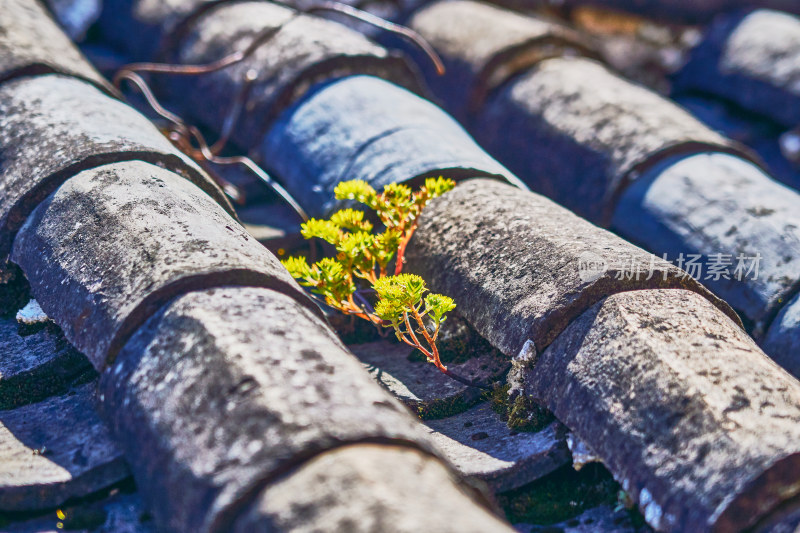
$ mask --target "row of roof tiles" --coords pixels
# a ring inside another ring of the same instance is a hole
[[[796,231],[800,194],[777,183],[753,163],[753,155],[709,129],[680,108],[656,94],[620,78],[590,59],[570,57],[546,59],[532,68],[518,56],[541,59],[543,54],[535,51],[551,47],[547,33],[521,37],[509,45],[503,22],[507,17],[528,18],[471,2],[444,2],[420,10],[409,23],[439,50],[448,66],[469,64],[471,72],[483,72],[480,78],[467,79],[468,92],[486,94],[482,79],[492,76],[486,71],[502,71],[507,80],[514,73],[524,72],[498,89],[490,100],[476,102],[467,122],[478,140],[536,190],[659,255],[699,254],[706,257],[721,253],[733,258],[745,253],[762,255],[761,272],[756,280],[704,279],[710,288],[739,311],[758,338],[763,338],[773,318],[797,293],[800,244]],[[449,90],[464,91],[464,79],[458,75],[437,80],[443,102]],[[796,364],[790,360],[799,352],[768,342],[767,350],[792,369]],[[444,29],[428,19],[454,18],[464,22]],[[471,51],[493,49],[494,64]],[[470,35],[483,35],[481,41],[472,44]],[[456,106],[452,111],[463,114],[465,110]],[[794,20],[800,35],[800,21]]]
[[[20,128],[6,128],[8,162],[51,164],[38,174],[22,166],[4,165],[6,185],[15,192],[10,208],[17,207],[16,224],[5,229],[14,242],[12,260],[22,268],[40,304],[101,373],[99,403],[116,441],[121,444],[158,527],[187,531],[249,529],[249,521],[274,523],[285,529],[310,527],[319,519],[331,527],[359,516],[326,517],[323,500],[335,516],[343,507],[323,494],[383,506],[384,514],[372,512],[364,518],[386,520],[408,508],[432,507],[418,518],[450,528],[484,530],[504,527],[456,486],[453,475],[440,463],[414,419],[369,377],[322,320],[320,312],[265,248],[250,237],[222,206],[191,181],[206,175],[169,146],[147,120],[83,82],[48,73],[35,77],[14,77],[4,88],[24,83],[50,85],[27,93],[32,108],[8,98],[4,120],[48,121],[50,138],[41,127],[39,141]],[[55,448],[69,457],[81,457],[81,465],[63,464],[59,454],[7,463],[6,511],[48,507],[123,479],[129,470],[119,468],[120,452],[94,432],[82,432],[80,443],[58,442]],[[42,436],[13,422],[23,416],[36,425],[50,423],[47,404],[37,403],[8,412],[4,418],[7,443],[19,443],[10,453],[25,455],[25,444]],[[304,507],[298,502],[274,507],[272,491],[288,496],[286,485],[296,485],[299,498],[307,486],[293,476],[318,478],[317,517],[291,510]],[[27,23],[53,26],[40,7],[38,11],[7,9]],[[382,470],[352,464],[352,456],[397,466],[388,480]],[[354,488],[389,484],[370,497],[346,493],[352,478],[360,482]],[[67,394],[61,401],[79,412],[86,406]],[[108,436],[107,431],[87,417],[84,422]],[[60,473],[49,480],[44,463]],[[40,501],[29,497],[31,490],[46,494]],[[419,527],[407,517],[400,517],[411,530]],[[451,507],[452,513],[436,512],[433,506]],[[104,123],[90,120],[108,110]],[[41,360],[26,369],[41,372]],[[87,445],[105,452],[89,455]],[[32,476],[19,478],[27,468]]]

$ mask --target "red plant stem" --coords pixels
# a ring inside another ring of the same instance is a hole
[[[404,256],[406,248],[413,234],[417,227],[418,222],[415,220],[405,234],[398,247],[396,259],[395,275],[399,275],[402,271],[404,264]]]
[[[427,332],[422,321],[422,317],[414,310],[414,314],[415,320],[419,323],[421,331],[425,338],[431,348],[432,352],[428,352],[421,347],[418,340],[411,329],[407,313],[404,313],[405,322],[410,334],[417,343],[416,347],[422,351],[427,357],[432,358],[434,363],[440,371],[452,379],[469,386],[486,390],[490,390],[490,387],[476,382],[460,376],[447,369],[441,362],[435,340],[430,337]],[[404,338],[407,344],[413,345]]]
[[[404,311],[404,321],[409,334],[413,340],[417,348],[424,353],[429,360],[433,358],[433,354],[424,348],[417,338],[411,325],[408,317],[408,313]],[[441,368],[437,364],[437,368]]]
[[[420,346],[407,339],[404,334],[401,333],[400,337],[402,340],[404,342],[410,346],[423,352],[426,356],[427,358],[427,352]]]
[[[442,372],[446,372],[447,368],[442,364],[435,342],[428,333],[423,320],[416,308],[412,307],[412,312],[413,316],[420,327],[420,331],[430,347],[434,365]]]

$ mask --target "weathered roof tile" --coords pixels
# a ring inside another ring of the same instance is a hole
[[[137,482],[161,526],[178,531],[226,531],[238,508],[257,489],[316,454],[341,445],[362,442],[400,443],[427,449],[423,433],[408,412],[377,385],[318,317],[286,295],[260,288],[223,288],[191,293],[175,300],[147,322],[121,351],[116,363],[101,376],[102,408],[112,422],[113,432],[125,447]]]
[[[461,120],[469,119],[491,92],[516,74],[523,72],[544,58],[571,52],[592,55],[592,44],[588,38],[564,25],[556,22],[523,15],[485,3],[459,0],[436,1],[416,11],[408,24],[425,37],[441,56],[446,67],[446,76],[439,76],[430,68],[425,69],[427,80],[436,94],[444,98],[446,107]]]
[[[460,314],[483,336],[506,355],[515,356],[530,339],[539,351],[551,343],[569,323],[597,301],[612,293],[649,288],[688,288],[708,298],[732,317],[737,317],[733,311],[680,269],[593,225],[543,197],[493,180],[475,179],[463,183],[447,194],[434,200],[427,206],[406,252],[409,270],[422,275],[433,291],[449,295],[457,301]]]
[[[680,93],[672,96],[672,99],[714,130],[753,149],[763,161],[773,178],[795,189],[800,191],[800,168],[796,168],[791,159],[791,154],[785,151],[786,141],[794,138],[792,133],[786,133],[785,127],[778,124],[767,117],[761,116],[745,110],[735,103],[706,94],[690,93]]]
[[[276,530],[288,532],[319,531],[349,531],[363,533],[378,531],[391,531],[407,533],[426,531],[467,533],[512,532],[511,528],[487,510],[476,505],[467,494],[469,487],[458,487],[449,471],[439,463],[416,450],[385,446],[361,445],[344,447],[314,458],[289,475],[264,489],[231,530],[237,533],[245,533],[258,530],[267,524]]]
[[[322,86],[282,114],[258,149],[258,158],[276,171],[292,194],[313,214],[323,215],[338,205],[333,196],[334,187],[342,180],[363,179],[379,190],[388,183],[404,182],[417,178],[443,175],[455,179],[483,176],[494,177],[522,185],[510,172],[483,151],[457,122],[435,105],[406,90],[386,81],[370,76],[353,76]]]
[[[800,378],[800,294],[785,303],[784,307],[775,318],[765,335],[762,344],[763,349],[777,362],[796,377]]]
[[[797,480],[800,475],[800,383],[766,357],[745,333],[701,296],[683,290],[647,290],[614,294],[574,320],[525,373],[525,393],[540,399],[603,460],[627,493],[637,502],[648,522],[659,530],[706,530],[735,531],[752,525],[798,493]]]
[[[18,333],[19,326],[14,319],[0,318],[0,398],[0,410],[12,408],[42,400],[52,395],[64,392],[77,381],[81,381],[94,373],[87,359],[66,342],[61,332],[52,325],[46,326],[38,332],[23,336]]]
[[[395,343],[390,341],[380,341],[349,346],[375,380],[410,408],[421,418],[426,419],[446,417],[467,409],[480,400],[481,390],[458,382],[446,376],[429,363],[417,360],[411,360],[413,349],[404,344]],[[461,377],[486,385],[491,384],[493,379],[502,377],[509,366],[508,361],[500,354],[490,351],[459,363],[448,363],[448,368]]]
[[[642,243],[655,252],[665,254],[672,260],[682,257],[688,261],[690,254],[699,254],[708,266],[718,257],[717,265],[725,267],[724,275],[717,276],[707,269],[697,274],[706,286],[745,316],[754,331],[759,337],[778,311],[800,288],[800,193],[774,181],[757,166],[727,154],[712,153],[695,155],[676,161],[668,161],[624,192],[614,216],[612,227],[624,237]]]
[[[153,60],[169,49],[170,39],[176,37],[175,33],[180,31],[183,23],[219,3],[219,0],[103,0],[102,10],[98,26],[103,36],[104,40],[125,51],[135,61]]]
[[[0,86],[0,223],[0,260],[4,261],[9,253],[14,235],[34,208],[61,184],[82,170],[118,161],[143,160],[182,174],[232,213],[233,209],[220,189],[199,167],[170,143],[149,120],[129,106],[109,97],[83,81],[55,75],[20,78]]]
[[[84,171],[69,180],[39,205],[17,235],[11,259],[20,265],[31,283],[32,292],[44,310],[64,331],[67,338],[101,370],[134,330],[171,297],[198,288],[231,284],[267,286],[287,292],[311,309],[319,311],[273,255],[254,239],[215,202],[195,186],[174,173],[140,161],[131,161],[102,166]]]
[[[249,72],[256,76],[250,87],[244,111],[237,124],[232,138],[246,149],[254,145],[281,111],[302,97],[315,83],[356,74],[376,75],[419,90],[418,79],[404,58],[388,52],[362,35],[340,24],[316,17],[304,15],[280,5],[261,2],[237,2],[218,6],[197,19],[176,49],[175,60],[185,64],[201,64],[211,62],[246,48],[267,30],[274,29],[270,37],[247,58],[222,70],[198,77],[172,77],[162,83],[167,94],[178,95],[185,116],[198,118],[208,126],[217,129],[224,123],[229,107],[225,105],[208,105],[208,101],[231,103],[243,87]]]
[[[748,109],[769,117],[787,127],[794,127],[800,124],[800,18],[789,14],[766,10],[760,10],[749,14],[719,18],[710,28],[704,41],[692,53],[690,61],[678,75],[676,82],[679,90],[697,90],[724,97]]]
[[[83,386],[70,393],[12,410],[0,411],[0,511],[30,511],[56,507],[71,498],[79,498],[129,477],[128,470],[120,452],[93,407],[95,383]]]
[[[520,487],[552,472],[570,461],[570,453],[564,440],[564,429],[559,422],[554,422],[538,432],[518,432],[510,430],[500,415],[494,412],[490,404],[483,403],[457,415],[439,420],[430,420],[425,423],[431,430],[430,438],[461,475],[476,477],[484,481],[497,493]]]
[[[0,0],[0,12],[4,13],[0,21],[0,82],[20,76],[48,73],[59,73],[83,79],[112,95],[115,91],[108,82],[86,61],[74,45],[50,17],[38,0]]]
[[[708,151],[743,153],[736,145],[708,128],[685,111],[658,95],[619,78],[597,62],[581,58],[555,58],[546,60],[500,89],[484,108],[473,129],[476,138],[532,188],[595,222],[607,224],[619,192],[644,171],[667,156]]]

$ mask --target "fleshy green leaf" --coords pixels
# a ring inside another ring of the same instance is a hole
[[[425,181],[425,190],[430,198],[435,198],[454,188],[456,184],[454,180],[447,178],[440,177],[436,178],[427,178]]]
[[[384,299],[395,302],[403,306],[410,311],[410,308],[417,305],[421,299],[423,294],[427,291],[424,280],[419,276],[413,274],[403,273],[398,275],[382,277],[374,284],[374,288],[380,299]]]
[[[395,254],[400,244],[401,234],[397,230],[387,229],[386,231],[376,236],[374,240],[371,252],[377,262],[381,267],[385,267]]]
[[[306,239],[310,239],[316,237],[335,245],[342,238],[342,232],[336,224],[329,220],[312,219],[312,218],[301,225],[301,234]]]
[[[453,299],[447,296],[440,294],[432,293],[425,296],[425,307],[435,322],[440,322],[446,313],[455,309],[456,305]]]
[[[364,212],[357,210],[348,208],[336,212],[331,217],[331,222],[341,228],[353,231],[360,231],[371,232],[374,226],[368,221],[364,220]]]
[[[302,279],[308,277],[311,269],[305,257],[301,256],[296,257],[290,257],[281,261],[284,266],[295,279]]]
[[[341,182],[334,188],[334,195],[337,200],[354,200],[370,207],[374,209],[377,201],[377,193],[373,187],[363,180],[351,180]]]
[[[374,309],[377,316],[382,320],[393,322],[398,321],[402,315],[403,310],[401,306],[397,305],[395,302],[385,299],[381,299],[376,304]]]

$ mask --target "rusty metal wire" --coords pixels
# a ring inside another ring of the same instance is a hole
[[[302,9],[294,9],[293,15],[276,27],[268,28],[257,34],[245,49],[234,52],[215,61],[205,64],[188,65],[148,62],[133,63],[122,67],[113,77],[113,84],[120,90],[123,80],[133,84],[142,94],[155,113],[168,122],[166,133],[173,143],[207,170],[233,200],[241,203],[244,199],[241,191],[212,168],[208,163],[219,165],[242,165],[267,185],[287,203],[304,221],[308,220],[308,215],[291,195],[265,171],[250,158],[242,155],[225,157],[219,155],[228,143],[246,103],[252,86],[257,77],[257,72],[251,69],[246,72],[244,82],[225,117],[219,137],[212,145],[208,144],[198,128],[185,122],[181,117],[165,108],[158,100],[140,73],[180,75],[200,75],[216,72],[244,61],[279,32],[285,26],[302,15],[325,11],[337,12],[398,35],[417,45],[430,58],[439,74],[444,74],[444,66],[440,57],[421,35],[407,27],[396,24],[351,6],[333,1],[322,0]],[[283,2],[275,2],[281,5],[293,7]]]
[[[170,123],[166,131],[168,138],[182,151],[198,162],[205,162],[221,165],[241,165],[245,167],[281,197],[305,222],[309,218],[303,209],[289,193],[266,172],[249,157],[239,155],[226,157],[218,155],[227,140],[227,135],[223,134],[213,146],[209,146],[204,137],[197,127],[188,124],[175,114],[163,107],[142,77],[135,72],[126,71],[114,76],[118,83],[126,79],[139,89],[154,112]],[[227,192],[235,197],[239,193],[232,191],[236,188],[208,167],[203,167],[212,172],[213,176]],[[241,102],[234,102],[225,124],[235,124],[235,118],[242,106]],[[246,96],[246,90],[241,92]],[[231,125],[226,129],[232,129]]]
[[[445,67],[441,58],[432,46],[417,32],[410,28],[387,20],[375,15],[352,6],[333,1],[322,0],[314,3],[305,8],[304,12],[309,14],[321,11],[328,11],[340,13],[388,32],[398,35],[419,47],[435,66],[438,75],[444,75]]]

